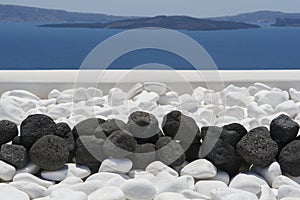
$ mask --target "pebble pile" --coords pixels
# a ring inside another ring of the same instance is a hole
[[[300,114],[300,92],[292,88],[288,91],[270,87],[261,83],[256,83],[248,88],[231,85],[219,92],[199,87],[190,94],[179,95],[174,91],[170,91],[166,84],[151,82],[137,84],[126,93],[118,88],[112,88],[106,95],[98,88],[82,88],[59,91],[55,89],[50,92],[47,99],[42,99],[28,91],[16,90],[5,92],[0,99],[0,198],[8,200],[186,200],[300,200],[300,138],[299,134]]]

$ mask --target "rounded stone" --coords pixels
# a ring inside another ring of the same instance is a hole
[[[272,163],[274,160],[278,152],[278,146],[276,142],[270,137],[267,136],[263,134],[259,134],[255,131],[251,131],[243,137],[238,143],[236,147],[237,154],[244,160],[249,164],[252,164],[260,167],[264,167]]]
[[[35,142],[42,137],[47,135],[51,135],[55,134],[56,129],[56,125],[54,121],[49,116],[41,114],[34,114],[36,115],[31,115],[27,117],[24,121],[23,120],[20,127],[21,137],[21,142],[26,148],[30,148],[34,143]]]
[[[150,143],[146,143],[146,144],[137,145],[134,154],[130,156],[130,158],[132,161],[135,169],[142,169],[144,170],[148,165],[156,160],[156,154],[155,145]]]
[[[244,126],[238,123],[230,123],[232,124],[224,125],[223,128],[224,129],[228,131],[234,131],[240,135],[240,139],[241,138],[245,135],[246,135],[248,131],[247,130]]]
[[[5,144],[13,140],[18,134],[18,129],[16,124],[8,120],[3,120],[1,121],[0,122],[0,145]]]
[[[61,122],[62,123],[58,123],[56,124],[56,128],[55,135],[56,135],[60,137],[65,138],[67,134],[71,132],[71,128],[70,127],[67,123]]]
[[[185,144],[200,143],[200,131],[194,119],[183,114],[179,111],[173,111],[165,115],[163,119],[162,126],[163,131],[166,136],[170,136],[173,139],[178,140]],[[189,145],[187,145],[185,149],[187,149]]]
[[[281,168],[283,172],[289,174],[289,175],[297,177],[300,176],[300,153],[299,155],[300,149],[300,142],[299,140],[295,140],[284,147],[281,151],[279,155],[279,161]]]
[[[105,122],[105,120],[98,118],[90,118],[80,122],[76,125],[74,127],[72,130],[74,137],[74,138],[76,141],[79,136],[89,135],[87,136],[94,136],[98,138],[105,139],[106,137],[101,127],[101,124]]]
[[[14,145],[4,144],[1,146],[0,155],[0,159],[14,166],[19,169],[25,168],[29,161],[29,157],[28,152],[26,148],[20,145]]]
[[[58,123],[56,126],[56,130],[55,135],[58,136],[62,138],[66,141],[69,152],[69,161],[71,161],[75,154],[76,142],[75,140],[72,132],[71,129],[67,123]]]
[[[288,116],[283,114],[279,116],[271,121],[270,128],[271,137],[276,141],[279,143],[284,144],[286,144],[290,142],[295,139],[298,133],[299,129],[299,125]]]
[[[34,143],[34,144],[31,148],[29,153],[31,161],[37,165],[41,168],[48,171],[53,171],[63,167],[66,162],[68,161],[69,156],[69,152],[66,141],[65,140],[57,136],[53,135],[46,135],[48,136],[44,136]]]
[[[102,123],[101,126],[101,127],[103,131],[106,136],[107,137],[108,137],[115,132],[122,130],[124,131],[128,131],[128,129],[127,124],[120,120],[116,119],[108,119],[108,120]]]
[[[115,158],[123,158],[131,154],[135,151],[137,143],[136,142],[135,138],[129,133],[125,131],[119,131],[110,135],[105,141],[103,147],[103,151],[106,156],[111,156]]]
[[[138,111],[134,112],[128,117],[128,121],[127,125],[130,132],[137,140],[142,140],[140,141],[146,142],[152,138],[153,137],[155,137],[158,131],[158,121],[155,116],[149,113],[141,111]]]

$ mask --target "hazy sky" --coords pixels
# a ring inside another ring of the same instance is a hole
[[[203,17],[214,16],[229,15],[246,12],[261,10],[275,10],[289,12],[300,12],[300,0],[0,0],[0,3],[7,4],[12,4],[32,6],[61,9],[72,11],[91,12],[119,15],[140,16],[169,15],[188,15],[196,17]]]

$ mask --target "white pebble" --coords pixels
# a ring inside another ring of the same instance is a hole
[[[18,169],[16,172],[16,174],[22,173],[26,173],[35,174],[38,172],[39,172],[40,168],[35,164],[31,162],[29,162],[26,167],[25,167],[22,169]]]
[[[272,106],[274,108],[281,103],[288,100],[288,98],[284,92],[283,91],[273,90],[271,91],[262,91],[256,94],[255,98],[258,104],[259,105],[268,104]]]
[[[0,161],[0,179],[6,181],[7,181],[11,180],[14,176],[16,172],[16,171],[15,167],[12,166],[2,161]]]
[[[263,187],[262,185],[261,191],[261,195],[259,200],[276,200],[276,197],[272,190],[271,190],[269,186],[264,185]]]
[[[130,180],[129,180],[121,186],[121,189],[124,193],[127,199],[134,200],[150,200],[154,198],[157,192],[155,187],[154,186],[151,182],[147,180],[137,179],[132,179]]]
[[[113,88],[109,90],[108,95],[108,105],[113,106],[115,106],[122,105],[125,98],[126,93],[122,90],[118,88]]]
[[[143,85],[145,90],[149,91],[150,92],[154,92],[160,95],[164,94],[165,93],[167,89],[167,85],[163,83],[153,82],[145,82]]]
[[[163,192],[165,193],[161,193],[157,195],[154,199],[155,200],[185,200],[185,198],[182,194],[169,192]]]
[[[172,103],[170,102],[179,102],[179,96],[177,92],[171,91],[166,93],[162,95],[161,95],[158,101],[159,104],[162,105],[167,105]]]
[[[178,173],[173,169],[169,167],[163,163],[159,161],[156,161],[151,163],[147,166],[145,171],[146,171],[155,175],[159,174],[160,172],[165,171],[169,173],[174,176],[178,176]]]
[[[73,191],[69,189],[60,189],[53,191],[50,196],[51,200],[83,200],[88,200],[88,198],[86,194],[82,192],[78,191]]]
[[[208,179],[211,180],[216,180],[224,182],[227,186],[228,185],[230,181],[230,177],[228,173],[224,171],[220,170],[218,170],[217,174],[215,174],[217,175],[211,178]]]
[[[230,107],[226,109],[218,114],[219,117],[228,116],[234,117],[240,120],[244,119],[246,117],[246,113],[245,109],[239,106],[232,106],[234,107]]]
[[[84,194],[89,195],[103,187],[103,185],[101,181],[89,181],[91,182],[78,183],[70,185],[69,189],[76,191],[80,191],[86,193]]]
[[[286,101],[281,103],[275,107],[275,113],[284,112],[288,114],[291,118],[293,118],[297,115],[299,111],[298,112],[298,107],[296,103],[294,101],[290,100],[288,101]]]
[[[185,198],[190,199],[203,199],[208,200],[211,198],[208,196],[204,195],[192,190],[183,190],[180,192]]]
[[[210,180],[199,180],[195,185],[195,186],[194,190],[199,193],[206,196],[210,196],[210,191],[212,191],[214,189],[223,189],[227,188],[227,186],[224,182],[220,181]]]
[[[69,167],[65,166],[64,167],[58,170],[54,171],[47,171],[43,170],[41,173],[41,176],[45,179],[52,181],[61,181],[66,178],[68,170],[68,168]]]
[[[277,162],[273,162],[268,166],[263,168],[261,167],[254,166],[250,169],[254,172],[257,173],[263,177],[267,181],[269,185],[272,185],[273,182],[276,177],[282,175],[281,169],[279,163]]]
[[[293,88],[290,88],[289,90],[290,98],[296,102],[299,102],[300,100],[300,92]]]
[[[234,177],[231,181],[229,185],[230,188],[234,188],[237,189],[242,190],[256,194],[258,194],[261,190],[261,180],[259,180],[259,178],[252,175],[242,174],[238,174],[238,175]]]
[[[281,199],[285,197],[300,197],[300,187],[295,187],[288,185],[282,185],[284,186],[280,186],[278,190],[278,198]]]
[[[109,158],[103,161],[99,169],[99,172],[105,172],[120,173],[124,174],[128,173],[131,169],[133,164],[132,161],[126,158],[121,159]]]
[[[286,176],[282,175],[281,175],[279,176],[278,176],[274,179],[272,184],[272,188],[278,189],[281,186],[286,185],[294,187],[299,187],[299,184]]]
[[[14,182],[23,181],[28,182],[35,183],[39,185],[43,186],[47,188],[53,185],[54,185],[54,183],[50,181],[43,180],[31,174],[27,173],[21,173],[16,175],[15,175],[13,179]]]
[[[8,200],[28,200],[30,199],[28,195],[26,193],[19,190],[7,184],[2,184],[1,182],[0,189],[0,195],[1,199]]]
[[[247,107],[251,102],[251,100],[244,94],[237,92],[230,92],[226,94],[225,93],[224,99],[223,101],[224,105],[229,106],[236,106]]]
[[[88,177],[91,173],[91,170],[86,166],[82,165],[78,165],[74,163],[70,163],[66,164],[68,168],[68,170],[67,175],[70,176],[75,176],[80,178],[84,178]]]
[[[159,95],[157,93],[153,92],[150,92],[144,91],[138,95],[134,97],[134,100],[137,104],[142,101],[150,101],[157,102],[159,99]]]
[[[122,190],[116,187],[108,186],[110,187],[104,187],[96,191],[89,195],[89,200],[125,200],[125,198],[124,194]]]
[[[28,194],[31,199],[33,199],[45,196],[46,190],[46,188],[42,186],[35,183],[28,182],[22,181],[18,182],[12,182],[8,185],[10,185],[21,191],[22,191]]]
[[[211,178],[216,176],[217,172],[217,170],[215,166],[209,161],[205,159],[199,159],[190,163],[184,167],[181,171],[181,175],[189,175],[199,179],[206,179]]]

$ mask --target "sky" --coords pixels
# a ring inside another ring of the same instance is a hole
[[[168,15],[187,15],[195,17],[209,17],[231,15],[262,10],[268,10],[288,12],[296,12],[300,13],[300,0],[0,0],[0,4],[10,4],[32,6],[45,8],[64,9],[62,10],[85,12],[101,13],[114,15],[129,16],[145,16]]]

